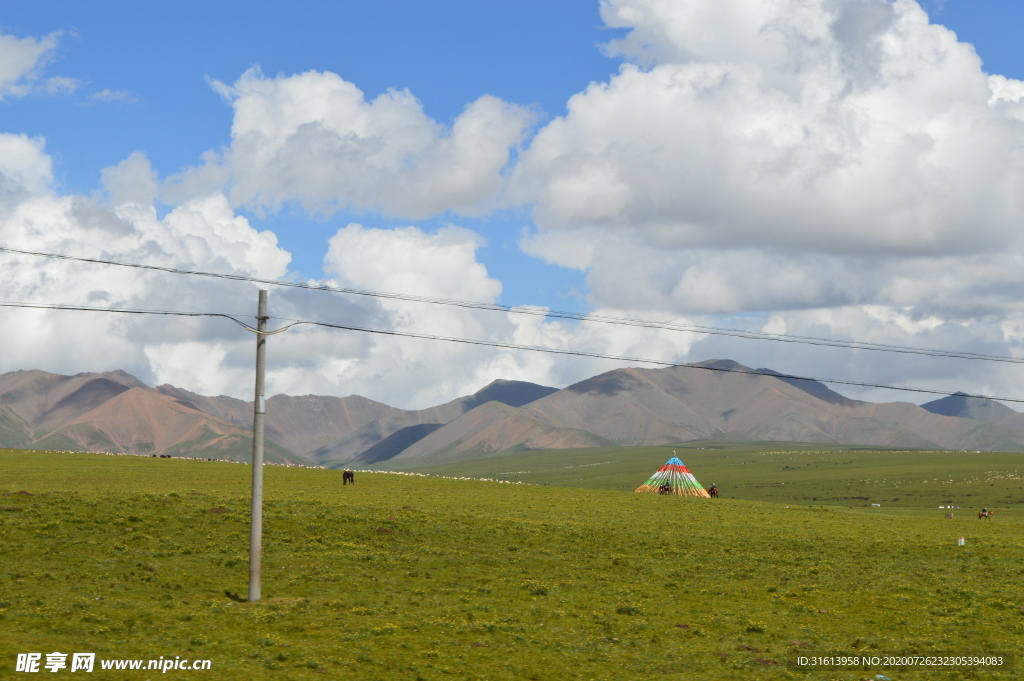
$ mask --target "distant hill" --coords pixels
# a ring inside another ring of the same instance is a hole
[[[816,381],[780,376],[768,369],[753,370],[730,360],[711,361],[662,369],[620,369],[600,374],[516,409],[486,405],[471,410],[390,459],[376,462],[378,468],[410,468],[505,452],[595,446],[600,442],[622,445],[659,445],[703,439],[757,440],[862,445],[882,447],[1024,451],[1024,433],[1005,418],[1003,424],[936,414],[911,403],[870,403],[849,399]]]
[[[896,448],[1024,451],[1024,415],[996,402],[958,394],[918,406],[907,402],[872,403],[849,399],[819,382],[764,369],[753,370],[731,360],[710,361],[659,369],[628,368],[605,372],[560,390],[526,382],[497,380],[473,394],[421,410],[404,410],[354,395],[348,397],[275,395],[267,400],[266,432],[268,460],[304,462],[331,467],[402,469],[444,464],[509,452],[623,445],[653,446],[700,440],[747,440],[855,445]],[[207,397],[165,384],[153,389],[123,371],[62,376],[39,371],[21,371],[0,375],[0,447],[27,447],[248,459],[251,449],[252,403],[225,396]]]
[[[349,466],[369,465],[396,457],[430,434],[444,425],[440,423],[427,423],[404,427],[394,432],[362,452],[346,464]]]
[[[265,436],[304,459],[317,448],[332,444],[349,433],[367,424],[381,419],[401,417],[406,411],[359,396],[338,397],[309,395],[303,396],[276,395],[268,398],[265,431]],[[253,423],[253,403],[225,396],[205,397],[172,386],[161,385],[156,390],[225,420],[242,429],[251,431]]]
[[[966,418],[992,423],[998,423],[1011,416],[1019,414],[1001,403],[990,399],[971,397],[962,392],[958,392],[953,395],[941,398],[921,405],[923,409],[936,414]]]
[[[226,396],[204,396],[166,384],[153,389],[124,371],[63,376],[40,371],[19,371],[0,375],[0,447],[58,449],[183,455],[243,459],[250,457],[253,403]],[[355,395],[346,397],[274,395],[267,400],[266,453],[267,460],[342,465],[350,461],[370,462],[393,457],[435,429],[479,405],[494,401],[520,406],[558,390],[528,382],[497,380],[474,394],[421,410],[403,410]]]
[[[176,455],[210,458],[238,458],[251,449],[251,433],[182,401],[157,392],[129,374],[119,371],[99,374],[85,373],[72,376],[62,376],[40,371],[22,371],[0,375],[0,446],[16,448],[62,449],[150,454],[172,453]],[[298,459],[272,442],[265,453],[269,461],[288,461]]]
[[[809,379],[798,378],[787,376],[766,368],[761,368],[754,371],[758,373],[776,376],[780,380],[806,392],[828,403],[845,406],[854,406],[865,403],[850,399],[829,388],[823,383]]]
[[[446,423],[484,402],[496,400],[518,407],[558,390],[528,382],[496,380],[476,393],[445,404],[420,410],[403,410],[358,396],[338,397],[309,395],[299,396],[276,395],[267,399],[266,436],[288,450],[317,464],[340,465],[359,460],[364,452],[399,431],[417,425]],[[253,403],[225,396],[206,397],[168,385],[161,385],[156,390],[247,430],[252,430]],[[401,440],[411,446],[413,434],[424,435],[426,430],[409,430]]]
[[[495,401],[491,401],[473,409],[456,419],[432,432],[386,461],[379,461],[375,467],[392,469],[420,465],[429,462],[433,465],[511,451],[541,449],[558,449],[601,446],[615,443],[586,430],[554,426],[534,417],[524,409],[518,408]]]
[[[398,443],[406,443],[406,449],[431,433],[437,428],[415,428],[415,426],[440,426],[448,423],[477,407],[492,401],[515,407],[519,407],[556,392],[558,389],[527,382],[518,381],[496,380],[470,396],[462,397],[442,405],[421,410],[404,411],[395,409],[354,429],[350,430],[335,441],[308,454],[309,458],[317,463],[335,467],[346,465],[351,466],[368,464],[371,458],[374,462],[388,459],[402,451],[394,449]],[[370,451],[380,443],[402,431],[402,435]],[[384,452],[394,452],[389,456],[384,456]],[[268,404],[268,423],[270,417]]]

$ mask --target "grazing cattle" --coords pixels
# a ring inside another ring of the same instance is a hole
[[[343,486],[350,483],[354,484],[354,475],[353,471],[347,470],[343,472]]]
[[[954,518],[954,514],[952,513],[946,513],[945,516],[946,519],[952,519]]]

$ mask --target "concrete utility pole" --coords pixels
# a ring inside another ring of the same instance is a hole
[[[249,581],[248,601],[257,601],[261,600],[262,519],[264,432],[265,404],[265,379],[267,312],[267,290],[260,290],[258,302],[255,393],[253,436],[252,481]]]

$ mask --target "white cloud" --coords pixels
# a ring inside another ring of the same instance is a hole
[[[43,84],[40,89],[47,94],[69,94],[77,90],[79,84],[77,80],[62,76],[54,76],[46,80]]]
[[[630,61],[606,83],[595,83],[569,100],[568,113],[540,129],[516,167],[512,191],[516,201],[532,202],[538,229],[520,243],[525,252],[565,266],[587,270],[594,303],[628,309],[643,305],[680,312],[741,313],[856,305],[910,306],[922,314],[940,313],[960,318],[994,313],[1018,314],[1024,204],[1024,83],[984,73],[975,50],[929,19],[914,0],[604,0],[601,13],[608,25],[631,30],[605,49]]]
[[[233,379],[240,381],[245,379],[244,370],[235,363],[229,360],[229,352],[234,350],[236,354],[242,354],[239,347],[229,348],[226,343],[206,342],[185,342],[174,343],[156,343],[145,347],[144,352],[157,383],[174,385],[178,387],[189,386],[190,391],[203,395],[220,395],[234,390],[225,391],[225,387],[230,385],[225,380],[225,367],[236,365]],[[252,399],[250,395],[238,395],[243,398]]]
[[[597,313],[1024,356],[1024,251],[1020,242],[1024,168],[1024,83],[983,72],[976,53],[906,0],[607,0],[601,10],[607,24],[632,30],[606,48],[629,62],[606,83],[594,83],[569,101],[568,113],[542,128],[516,162],[511,160],[532,119],[530,112],[487,95],[470,104],[449,127],[430,118],[409,91],[390,91],[371,99],[336,74],[316,72],[270,78],[251,70],[232,85],[212,83],[234,109],[231,145],[205,154],[201,164],[162,184],[142,152],[104,170],[99,198],[58,195],[42,139],[0,134],[0,242],[19,247],[272,278],[287,276],[289,257],[270,232],[257,232],[237,209],[275,210],[294,201],[315,214],[343,207],[413,218],[445,212],[486,213],[495,203],[532,205],[537,225],[519,239],[525,253],[586,272]],[[724,357],[788,372],[1001,393],[1016,393],[1016,375],[992,365],[751,341],[348,296],[272,289],[272,316],[678,361]],[[270,392],[365,395],[398,406],[423,408],[476,390],[497,377],[561,386],[622,364],[297,326],[269,342]],[[0,370],[36,368],[65,372],[122,368],[154,383],[167,381],[191,390],[248,397],[252,389],[252,337],[226,321],[10,311],[0,327]],[[332,237],[324,268],[334,285],[495,302],[503,288],[480,260],[481,237],[461,227],[377,229],[351,224]],[[3,255],[0,284],[7,299],[253,314],[255,286]],[[38,68],[53,48],[32,40],[17,43],[29,65],[0,72],[0,92],[18,94],[38,85]],[[159,191],[172,209],[162,216],[153,204]],[[126,94],[104,90],[93,98],[112,100]]]
[[[352,223],[332,237],[324,266],[335,285],[373,290],[405,292],[423,296],[496,302],[502,287],[475,258],[482,241],[474,232],[449,226],[431,234],[414,227],[391,229],[371,229]],[[373,351],[345,368],[343,383],[362,384],[364,390],[387,395],[388,403],[423,406],[442,402],[456,395],[472,393],[498,376],[491,375],[495,355],[500,354],[491,349],[442,342],[378,336],[372,337]],[[484,340],[505,338],[513,330],[503,313],[470,311],[452,307],[386,299],[370,301],[375,312],[371,321],[375,328]]]
[[[139,99],[129,91],[116,91],[106,88],[89,96],[89,100],[95,102],[113,102],[117,101],[129,103],[135,103]]]
[[[157,177],[147,157],[142,152],[135,152],[123,161],[115,165],[104,168],[101,172],[101,182],[110,197],[110,202],[114,205],[134,204],[144,206],[151,206],[159,193]]]
[[[51,190],[50,159],[43,154],[41,141],[10,135],[0,136],[0,172],[8,191],[0,191],[0,243],[14,248],[275,278],[284,276],[291,256],[277,247],[276,237],[268,232],[257,233],[244,218],[235,216],[225,196],[214,193],[180,205],[160,219],[148,197],[154,193],[148,160],[139,153],[104,173],[111,199],[108,207],[82,196],[59,196]],[[209,373],[209,365],[189,360],[197,343],[208,345],[207,356],[215,358],[217,348],[242,348],[248,339],[224,320],[5,309],[0,339],[7,350],[0,362],[0,371],[35,368],[64,373],[124,369],[152,382],[191,375],[190,386],[236,392],[250,352],[236,352],[219,373]],[[0,285],[4,300],[166,310],[207,311],[253,315],[255,287],[137,270],[1,254]],[[125,178],[133,172],[138,175],[134,184]]]
[[[556,231],[538,232],[522,229],[518,244],[520,249],[527,254],[550,263],[577,270],[586,270],[594,260],[597,245],[592,242],[584,232]]]
[[[523,251],[552,263],[586,271],[593,305],[696,316],[705,323],[752,329],[788,327],[790,332],[1024,356],[1018,331],[1024,324],[1024,232],[1024,82],[985,73],[973,47],[929,19],[913,0],[602,0],[602,16],[609,26],[630,29],[626,36],[607,45],[605,51],[628,61],[607,83],[594,83],[568,101],[568,112],[538,131],[515,168],[510,194],[514,202],[532,204],[537,228],[520,239]],[[737,340],[709,336],[694,345],[688,360],[723,357],[788,371],[926,384],[935,387],[1018,394],[1014,377],[1001,366]],[[900,399],[899,394],[876,393],[877,399]]]
[[[995,95],[974,51],[943,27],[932,24],[913,1],[853,0],[826,2],[747,0],[617,0],[604,3],[602,12],[611,25],[634,27],[627,37],[611,44],[611,51],[653,65],[648,70],[629,64],[607,83],[593,85],[569,101],[569,112],[537,133],[518,170],[518,198],[535,201],[535,219],[543,230],[577,229],[627,231],[647,244],[666,249],[756,247],[802,252],[911,255],[995,251],[1016,239],[1024,194],[1024,124],[988,102]]]
[[[415,227],[392,229],[368,229],[358,224],[350,224],[329,240],[330,247],[325,259],[325,271],[342,277],[347,281],[385,291],[407,292],[422,296],[471,300],[494,303],[501,291],[501,283],[489,277],[486,268],[475,259],[476,251],[484,242],[474,232],[450,225],[430,235]]]
[[[408,90],[390,90],[369,101],[357,87],[332,73],[311,71],[293,76],[267,78],[257,69],[251,69],[232,86],[217,82],[211,84],[235,108],[231,148],[207,154],[202,165],[171,179],[167,195],[172,198],[228,187],[233,204],[276,211],[283,203],[298,202],[312,212],[328,212],[344,207],[415,218],[446,212],[475,213],[486,211],[496,200],[512,148],[519,143],[532,116],[528,111],[486,94],[468,105],[449,129],[425,115],[419,102]]]
[[[5,135],[2,173],[16,191],[5,193],[0,222],[0,242],[11,247],[173,267],[275,278],[286,277],[289,257],[270,232],[256,232],[220,192],[193,198],[160,217],[152,203],[158,181],[145,155],[138,153],[103,171],[103,199],[58,195],[52,190],[49,163],[39,140]],[[563,385],[617,365],[602,360],[570,360],[537,353],[299,326],[268,341],[268,387],[270,393],[364,395],[398,406],[425,407],[474,392],[497,377]],[[0,371],[35,368],[62,373],[124,369],[153,384],[168,382],[201,393],[248,397],[252,389],[253,337],[226,320],[5,309],[0,339],[6,350],[0,360]],[[663,351],[681,357],[686,347],[635,329],[604,331],[595,326],[552,323],[541,318],[390,300],[272,288],[270,299],[271,327],[286,323],[281,319],[307,319],[374,328],[509,343],[640,354]],[[497,301],[502,286],[476,257],[483,239],[465,228],[448,226],[431,233],[416,227],[373,229],[352,223],[331,238],[325,266],[332,278],[325,283],[367,289],[402,291],[433,297]],[[230,313],[252,321],[257,290],[253,285],[129,269],[1,254],[0,285],[5,300],[147,309]]]
[[[0,133],[0,206],[12,201],[13,197],[28,194],[41,194],[48,191],[53,181],[52,161],[44,152],[44,140],[37,138],[30,138],[26,135],[17,135]]]
[[[20,38],[0,33],[0,101],[7,96],[21,97],[38,88],[34,82],[38,80],[42,67],[53,57],[61,32],[55,32],[41,38],[28,37]],[[51,94],[73,91],[76,85],[74,80],[64,77],[52,77],[43,83],[40,89]]]
[[[428,407],[473,392],[496,379],[510,379],[562,386],[623,364],[591,358],[572,358],[526,351],[382,335],[364,336],[333,331],[305,330],[298,334],[273,338],[285,361],[311,355],[307,343],[322,349],[323,363],[314,371],[301,371],[299,362],[294,363],[289,378],[279,377],[283,389],[298,392],[316,384],[322,393],[337,394],[357,393],[402,407]],[[477,259],[476,252],[483,242],[474,232],[451,226],[430,234],[416,227],[377,230],[352,223],[332,237],[325,263],[331,285],[373,290],[410,292],[421,296],[495,302],[502,288]],[[356,303],[364,316],[362,322],[352,318],[353,307],[341,313],[323,306],[317,313],[338,323],[361,325],[382,329],[511,344],[646,357],[683,358],[695,337],[628,327],[612,327],[586,322],[578,324],[550,321],[540,316],[482,311],[388,299],[373,299]],[[603,314],[618,314],[616,310],[599,310]]]
[[[962,364],[940,375],[935,360],[870,353],[853,353],[589,322],[571,323],[537,317],[287,289],[271,289],[270,311],[276,327],[280,318],[321,320],[340,324],[681,362],[725,356],[750,364],[815,375],[858,378],[883,375],[889,382],[1012,394],[1014,376]],[[145,155],[135,154],[104,172],[107,206],[83,197],[56,195],[48,188],[45,159],[38,141],[13,138],[23,149],[24,168],[6,167],[5,174],[29,178],[39,192],[9,194],[0,221],[0,241],[11,246],[277,279],[286,276],[289,257],[271,233],[257,233],[221,193],[197,197],[159,218],[151,202],[156,181]],[[474,391],[498,377],[562,386],[623,364],[615,362],[300,326],[269,341],[268,387],[271,393],[363,395],[401,407],[425,407]],[[63,373],[123,368],[154,384],[168,382],[197,392],[248,397],[252,389],[253,337],[225,320],[6,310],[0,330],[0,371],[37,368]],[[377,229],[351,224],[332,237],[325,265],[332,278],[325,283],[365,289],[408,291],[425,296],[496,301],[502,288],[477,258],[481,237],[455,225],[430,233],[418,228]],[[135,308],[227,312],[251,319],[256,295],[252,285],[3,254],[0,283],[5,299]],[[733,321],[745,328],[945,347],[970,347],[998,353],[1022,349],[1020,328],[997,316],[979,323],[969,313],[927,316],[895,303],[902,292],[895,290],[888,305],[842,305],[776,313],[767,319],[739,316]],[[638,301],[630,296],[650,285],[641,267],[603,284],[619,288],[624,305],[599,308],[594,314],[722,324],[721,318],[666,313],[676,292],[668,285],[663,298]],[[711,261],[703,263],[709,280],[722,279],[723,292],[704,284],[705,293],[743,298],[749,291],[729,291],[745,279],[714,271]],[[787,286],[799,287],[807,271],[793,272],[794,283],[770,280],[761,295],[786,297]],[[764,255],[753,252],[739,266],[755,288]],[[950,263],[950,283],[958,280],[957,267],[978,267],[978,263]],[[628,252],[629,242],[621,242],[625,253],[653,263],[654,253]],[[597,296],[616,298],[610,291],[597,290]]]

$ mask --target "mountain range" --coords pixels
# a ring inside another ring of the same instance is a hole
[[[266,460],[332,467],[404,469],[517,451],[615,445],[659,445],[704,439],[818,442],[901,448],[1024,451],[1024,415],[1000,403],[959,393],[918,406],[907,402],[873,403],[850,399],[813,380],[796,378],[765,369],[752,370],[728,359],[657,369],[628,368],[609,371],[560,390],[522,381],[495,381],[472,395],[421,410],[404,410],[355,395],[346,397],[277,395],[267,399]],[[252,403],[225,396],[207,397],[168,385],[153,387],[122,371],[64,376],[38,371],[20,371],[0,375],[0,447],[97,451],[245,460],[251,455]]]

